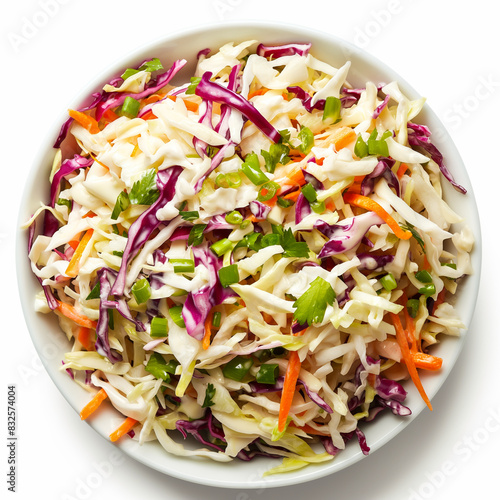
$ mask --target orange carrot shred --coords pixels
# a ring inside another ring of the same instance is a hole
[[[301,362],[297,351],[291,351],[289,358],[283,386],[280,404],[278,422],[278,431],[283,432],[285,428],[288,416],[292,403],[295,392],[297,382],[301,367]]]
[[[401,163],[397,171],[397,176],[400,180],[409,168],[405,163]]]
[[[64,316],[74,321],[77,325],[89,328],[95,329],[97,325],[97,322],[92,320],[76,311],[74,306],[57,300],[58,306],[56,310],[60,312]]]
[[[78,273],[80,261],[84,251],[91,238],[93,234],[93,229],[89,229],[84,235],[80,241],[70,261],[66,270],[66,275],[70,277],[76,277]]]
[[[213,318],[213,309],[211,309],[205,321],[204,326],[204,335],[202,341],[202,346],[204,350],[208,349],[210,345],[212,331],[211,330]]]
[[[402,356],[411,378],[419,393],[430,410],[432,411],[432,406],[428,397],[423,387],[408,344],[407,336],[404,330],[400,319],[398,315],[393,313],[390,313],[392,321],[396,331],[396,338],[401,349]]]
[[[107,394],[102,387],[91,400],[87,403],[81,411],[80,414],[81,419],[84,420],[90,416],[101,404],[104,400],[108,397]]]
[[[442,362],[443,362],[442,358],[436,356],[421,352],[415,352],[411,354],[416,368],[419,368],[428,370],[435,371],[439,370],[442,366]]]
[[[91,338],[91,329],[87,327],[80,326],[78,330],[77,337],[77,339],[87,351],[89,351],[93,350],[93,346]]]
[[[129,432],[132,428],[138,421],[130,417],[127,417],[123,423],[113,432],[109,436],[111,441],[114,442],[116,441]]]
[[[387,223],[396,236],[401,239],[406,240],[412,237],[411,231],[403,230],[392,216],[379,204],[370,198],[359,194],[348,192],[344,194],[344,202],[372,211]]]
[[[92,117],[82,112],[75,110],[68,110],[69,116],[75,120],[75,121],[92,134],[95,134],[100,132],[99,126],[97,121]]]

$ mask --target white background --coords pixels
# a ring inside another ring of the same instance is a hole
[[[400,500],[473,498],[498,485],[498,449],[500,442],[500,398],[498,388],[498,355],[499,351],[497,254],[498,224],[500,70],[498,60],[500,33],[496,16],[490,12],[491,2],[477,0],[465,10],[452,0],[366,0],[348,1],[192,0],[177,2],[156,0],[108,2],[104,0],[27,0],[9,3],[9,13],[1,16],[0,136],[2,147],[0,174],[0,276],[0,312],[3,340],[0,395],[1,436],[6,436],[7,385],[17,385],[18,467],[16,498],[27,499],[39,496],[53,500],[127,498],[258,500],[301,498],[360,498]],[[483,272],[476,310],[462,353],[450,376],[433,401],[434,412],[424,411],[409,427],[384,447],[357,464],[330,477],[299,486],[264,491],[215,489],[187,483],[156,472],[126,457],[79,420],[41,366],[24,323],[16,286],[14,241],[20,192],[46,132],[84,85],[130,51],[165,34],[206,23],[254,19],[291,22],[335,34],[373,54],[395,70],[423,96],[448,129],[467,166],[480,212],[483,240]],[[8,448],[0,445],[0,492],[5,498]]]

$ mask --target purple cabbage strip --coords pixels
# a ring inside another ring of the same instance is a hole
[[[394,259],[394,255],[390,254],[376,255],[368,253],[363,253],[356,255],[360,261],[360,265],[358,266],[358,270],[362,270],[379,271],[383,269],[387,264],[391,263]]]
[[[232,110],[231,106],[222,103],[220,113],[220,119],[215,128],[215,131],[224,137],[229,140],[230,138],[229,120]],[[227,88],[228,89],[236,93],[237,87],[237,80],[238,74],[241,68],[241,65],[235,65],[232,69],[229,76]]]
[[[209,270],[209,283],[198,290],[188,294],[182,310],[182,314],[188,334],[198,340],[202,340],[204,332],[204,323],[212,307],[221,304],[226,298],[236,295],[230,288],[224,288],[219,281],[218,272],[223,264],[223,260],[215,255],[205,242],[204,244],[192,247],[195,264],[194,266],[203,265]]]
[[[206,440],[201,433],[201,431],[206,430],[210,431],[207,417],[191,421],[183,420],[178,420],[175,425],[177,430],[182,433],[183,437],[186,438],[188,433],[192,436],[198,441],[207,446],[215,449],[222,452],[224,451],[224,449],[211,442]]]
[[[305,217],[312,213],[310,205],[308,201],[305,197],[301,191],[298,197],[295,206],[295,223],[297,224],[301,222]]]
[[[378,163],[372,172],[364,177],[361,186],[360,195],[369,196],[373,191],[376,180],[383,178],[387,181],[388,185],[395,190],[398,197],[400,196],[400,184],[398,179],[392,170],[392,169],[396,161],[390,158],[380,158]]]
[[[319,220],[314,224],[314,228],[318,230],[329,238],[318,255],[320,259],[348,251],[355,248],[362,240],[368,230],[374,225],[379,225],[384,222],[378,215],[373,212],[366,212],[366,213],[344,220],[338,224],[330,225],[323,221]]]
[[[315,191],[319,191],[324,190],[324,186],[322,182],[318,180],[315,176],[304,169],[302,169],[303,175],[306,182],[311,184],[315,190]],[[308,161],[312,161],[316,163],[314,158]]]
[[[126,246],[124,250],[120,269],[112,290],[112,295],[123,295],[125,289],[126,275],[128,264],[132,258],[136,255],[140,248],[148,239],[154,230],[164,221],[160,221],[156,216],[156,212],[167,204],[173,197],[175,193],[175,186],[179,176],[182,171],[182,167],[178,166],[174,166],[162,171],[157,172],[157,186],[160,192],[158,199],[145,211],[141,215],[130,227]]]
[[[467,194],[467,190],[464,187],[460,185],[454,180],[453,176],[444,163],[444,159],[441,153],[435,145],[431,143],[429,136],[430,136],[430,132],[428,128],[424,126],[408,122],[407,126],[410,131],[408,135],[408,141],[411,146],[421,148],[430,155],[431,159],[438,165],[440,170],[443,175],[457,191],[463,194]]]
[[[311,43],[293,43],[273,46],[261,44],[258,45],[256,51],[257,55],[267,58],[270,57],[277,58],[285,56],[289,56],[297,54],[301,56],[305,56],[308,54],[311,47]]]
[[[206,233],[215,230],[220,230],[220,229],[224,230],[228,229],[229,230],[234,230],[234,224],[228,223],[225,219],[225,215],[221,214],[217,214],[211,218],[206,227],[204,231]]]
[[[205,72],[201,78],[201,80],[196,87],[195,94],[204,99],[227,105],[239,111],[248,119],[256,125],[270,140],[276,143],[281,139],[281,135],[254,106],[254,105],[241,95],[215,82],[209,81],[213,73]]]
[[[265,220],[270,212],[271,211],[271,207],[263,203],[256,200],[250,202],[249,206],[250,210],[254,216],[258,219],[260,219]]]
[[[313,97],[309,95],[306,91],[299,86],[290,86],[286,88],[288,92],[295,94],[298,99],[301,100],[304,107],[308,112],[313,112],[311,111],[316,110],[323,111],[327,100],[323,99],[318,100],[313,106],[311,103]],[[348,108],[357,103],[359,99],[359,95],[357,93],[352,95],[347,95],[340,98],[342,108]]]
[[[384,99],[382,103],[376,108],[372,116],[373,120],[374,119],[378,118],[380,114],[387,105],[390,99],[390,97],[388,94]]]
[[[108,274],[112,274],[110,269],[106,268],[102,268],[98,273],[98,277],[100,285],[100,296],[99,317],[96,329],[96,337],[95,348],[98,353],[108,358],[111,363],[115,363],[121,361],[122,357],[119,353],[115,354],[111,349],[108,337],[108,323],[109,317],[108,308],[104,305],[111,293],[111,285]]]
[[[49,286],[43,285],[43,281],[40,277],[36,276],[36,277],[43,289],[49,308],[53,310],[57,309],[59,305],[53,294],[52,290]],[[28,237],[28,256],[30,252],[34,241],[36,227],[35,221],[29,226]]]
[[[67,175],[81,168],[86,168],[92,165],[95,161],[91,158],[87,159],[77,154],[76,153],[72,159],[66,159],[61,165],[59,169],[55,174],[52,181],[51,185],[50,194],[50,203],[53,208],[55,205],[59,186],[63,178]]]

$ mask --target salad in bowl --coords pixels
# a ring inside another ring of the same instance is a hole
[[[396,81],[350,83],[351,61],[335,66],[315,55],[315,45],[309,42],[272,44],[250,38],[199,50],[193,71],[186,72],[186,59],[164,60],[154,54],[109,81],[80,108],[70,109],[54,145],[53,166],[47,169],[47,196],[26,222],[30,266],[40,285],[34,304],[37,313],[55,315],[71,346],[62,359],[61,370],[89,395],[79,411],[82,419],[92,419],[109,404],[123,417],[109,433],[111,441],[157,442],[167,454],[219,462],[248,461],[260,456],[276,459],[265,476],[331,462],[352,440],[365,456],[371,449],[364,430],[389,413],[403,420],[413,414],[406,395],[411,384],[430,410],[423,374],[439,372],[447,362],[433,350],[446,336],[457,336],[466,327],[453,301],[472,270],[473,233],[442,195],[449,186],[461,196],[469,196],[434,143],[431,129],[419,119],[426,99],[407,97]]]

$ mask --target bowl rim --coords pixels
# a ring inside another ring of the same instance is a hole
[[[257,20],[241,21],[225,21],[206,23],[173,31],[166,36],[159,36],[139,46],[129,54],[122,54],[103,72],[95,76],[75,93],[71,103],[81,103],[94,91],[124,68],[128,62],[140,59],[146,54],[152,54],[159,48],[184,38],[213,36],[226,29],[234,33],[255,30],[261,34],[254,38],[266,43],[265,33],[274,33],[268,39],[275,39],[278,32],[281,38],[294,36],[303,40],[311,39],[322,40],[326,45],[341,48],[348,54],[370,66],[375,66],[381,74],[394,76],[407,96],[420,96],[398,73],[370,53],[335,35],[296,24]],[[288,486],[318,479],[347,468],[365,457],[359,450],[347,456],[347,449],[326,465],[310,466],[290,474],[263,477],[249,476],[250,480],[243,484],[240,478],[224,473],[234,468],[226,464],[220,465],[224,478],[193,476],[190,472],[191,459],[186,460],[180,457],[173,457],[180,464],[185,464],[186,470],[168,470],[151,459],[130,440],[114,444],[129,456],[151,468],[179,479],[203,485],[226,488],[252,489]],[[22,194],[16,234],[16,269],[19,296],[25,321],[31,338],[36,350],[40,354],[43,348],[42,338],[39,332],[39,320],[33,310],[32,304],[23,292],[27,283],[34,281],[26,254],[27,231],[20,228],[26,220],[26,208],[33,188],[33,179],[53,152],[51,145],[67,115],[61,109],[61,114],[47,130],[34,156]],[[468,277],[467,290],[470,297],[466,317],[462,318],[466,327],[452,350],[449,366],[431,385],[431,389],[427,391],[431,400],[446,381],[461,352],[474,312],[480,283],[481,267],[481,229],[477,205],[467,170],[456,147],[443,124],[429,106],[424,104],[425,119],[439,125],[447,154],[457,161],[462,183],[467,186],[470,212],[466,215],[473,224],[475,247],[471,256],[475,273]],[[370,456],[406,428],[421,412],[426,405],[416,398],[412,407],[412,415],[403,419],[384,414],[391,427],[370,444],[371,450]],[[55,367],[46,356],[39,355],[44,367],[61,394],[78,414],[79,408],[75,399],[67,393],[69,384],[73,389],[75,384],[62,374],[59,367]],[[113,416],[113,412],[105,411],[102,418],[87,422],[97,432],[107,439],[106,429],[103,420]],[[313,42],[312,53],[318,47]],[[449,188],[445,187],[447,193],[453,195]],[[449,344],[452,338],[443,340]],[[250,38],[238,37],[239,41]]]

